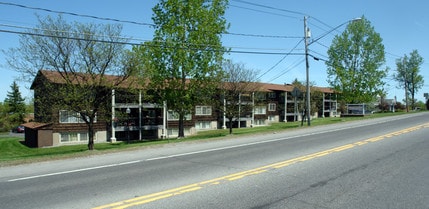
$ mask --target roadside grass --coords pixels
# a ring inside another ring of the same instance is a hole
[[[125,142],[109,143],[99,143],[95,144],[95,150],[91,151],[87,151],[87,145],[85,144],[64,146],[44,148],[29,148],[23,144],[24,139],[16,137],[9,137],[5,134],[0,133],[0,167],[4,166],[21,164],[35,162],[68,158],[81,157],[112,152],[137,149],[153,146],[171,143],[177,143],[186,141],[190,141],[216,139],[230,138],[235,136],[272,133],[285,131],[297,128],[307,128],[307,124],[304,120],[304,126],[301,126],[301,122],[285,122],[274,123],[269,126],[262,126],[250,128],[234,128],[232,136],[229,133],[229,129],[202,131],[195,135],[184,138],[147,141],[133,141],[130,143]],[[380,113],[362,117],[352,117],[342,118],[338,117],[334,118],[318,118],[311,121],[311,126],[316,126],[359,120],[397,115],[407,113]]]

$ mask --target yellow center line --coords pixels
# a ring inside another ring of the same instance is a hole
[[[280,162],[275,163],[257,168],[236,173],[213,179],[167,190],[143,196],[108,204],[93,208],[94,209],[122,209],[139,205],[141,205],[163,199],[199,190],[205,187],[217,185],[230,181],[241,179],[248,176],[260,174],[268,171],[285,167],[297,163],[302,162],[321,157],[337,152],[341,152],[359,146],[367,144],[371,142],[375,142],[414,131],[424,128],[429,128],[429,123],[424,124],[380,136],[374,137],[349,144],[310,154]]]

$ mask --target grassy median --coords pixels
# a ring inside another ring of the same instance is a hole
[[[42,161],[68,158],[79,157],[98,154],[143,148],[155,145],[171,143],[177,143],[185,141],[215,139],[230,138],[229,129],[217,130],[203,131],[194,136],[178,139],[171,139],[151,141],[134,141],[131,143],[124,142],[112,143],[99,143],[95,144],[95,150],[88,152],[86,144],[55,147],[43,148],[30,148],[24,145],[24,138],[10,137],[6,134],[0,134],[0,166],[5,166]],[[305,121],[303,126],[301,126],[301,122],[289,122],[285,123],[281,122],[279,123],[274,123],[269,126],[261,126],[261,127],[233,129],[233,136],[236,136],[250,134],[256,134],[271,133],[285,131],[296,128],[307,128]],[[349,118],[319,118],[311,121],[312,126],[324,125],[336,123],[380,117],[391,116],[406,113],[385,113],[381,114],[376,114],[363,117]]]

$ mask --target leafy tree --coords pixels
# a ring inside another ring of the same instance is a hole
[[[87,24],[75,22],[71,23],[67,22],[59,15],[57,19],[49,17],[44,18],[38,17],[39,25],[34,29],[29,30],[27,34],[20,36],[20,47],[11,49],[7,52],[9,65],[22,75],[22,78],[32,81],[40,69],[50,69],[44,73],[53,73],[54,82],[44,82],[43,92],[35,92],[35,109],[39,116],[35,118],[40,122],[52,122],[53,118],[49,118],[55,111],[64,110],[73,111],[84,121],[88,129],[88,149],[92,150],[94,146],[94,125],[96,120],[108,115],[109,111],[107,102],[110,98],[110,90],[124,84],[131,72],[132,67],[127,65],[124,46],[121,42],[127,41],[121,38],[122,25],[109,25]]]
[[[6,104],[5,104],[2,102],[0,102],[0,132],[6,131],[9,130],[8,122],[7,119],[7,115]]]
[[[25,100],[21,95],[19,88],[16,82],[14,81],[10,87],[11,87],[11,91],[7,93],[7,97],[6,97],[4,102],[6,105],[7,121],[13,126],[15,126],[20,124],[24,122],[25,115],[26,111]]]
[[[427,110],[426,108],[426,104],[422,101],[416,101],[415,104],[415,109],[413,110]]]
[[[332,44],[328,50],[329,59],[326,63],[327,67],[328,81],[333,88],[341,93],[342,100],[347,103],[365,103],[373,101],[377,95],[383,94],[385,82],[382,81],[387,75],[387,69],[379,69],[385,62],[385,55],[384,46],[382,43],[382,39],[371,24],[366,18],[362,17],[362,19],[349,23],[345,31],[341,34],[336,36],[333,40]]]
[[[423,76],[419,74],[420,72],[420,66],[424,63],[423,58],[419,54],[417,50],[414,50],[410,53],[409,58],[406,54],[405,56],[396,60],[397,69],[394,75],[394,79],[398,82],[399,87],[405,89],[405,97],[406,97],[405,101],[408,111],[408,101],[409,103],[408,95],[411,95],[411,106],[414,110],[415,106],[415,95],[417,91],[423,87],[424,83]]]
[[[260,86],[256,80],[258,72],[254,70],[246,68],[244,64],[234,63],[230,60],[226,60],[223,64],[223,68],[226,75],[222,82],[222,86],[220,95],[222,95],[223,99],[221,99],[220,104],[217,105],[219,112],[223,113],[229,122],[229,133],[232,134],[233,122],[234,117],[237,121],[243,113],[251,112],[253,108],[252,97],[255,97],[252,94],[258,90]]]
[[[227,5],[227,0],[215,0],[211,1],[199,0],[188,1],[176,0],[161,0],[153,9],[154,14],[152,18],[155,25],[155,32],[153,41],[147,43],[143,46],[134,48],[135,52],[141,55],[142,59],[146,59],[145,72],[149,74],[151,89],[157,90],[158,97],[156,97],[159,104],[166,100],[169,110],[176,112],[179,116],[179,137],[184,137],[184,116],[192,112],[196,104],[202,103],[206,95],[212,95],[222,77],[222,70],[221,66],[223,55],[226,50],[222,45],[221,38],[221,34],[226,31],[227,25],[224,16]]]

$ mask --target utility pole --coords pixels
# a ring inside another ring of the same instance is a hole
[[[309,74],[309,70],[308,51],[308,40],[310,37],[310,31],[308,27],[307,26],[307,16],[304,16],[304,33],[305,51],[306,70],[306,109],[307,123],[309,127],[311,124],[310,120],[311,116],[310,100],[310,93]]]

